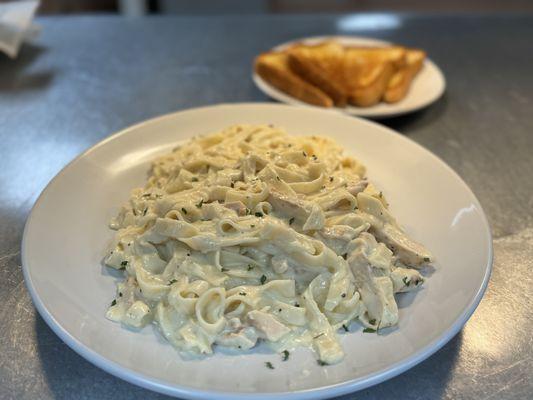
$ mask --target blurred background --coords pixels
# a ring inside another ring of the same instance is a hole
[[[522,12],[533,11],[533,0],[400,0],[273,0],[125,0],[42,0],[38,14],[100,13],[118,13],[127,15],[166,14],[207,15],[232,14],[283,13],[324,13],[370,11],[410,11],[433,12]]]

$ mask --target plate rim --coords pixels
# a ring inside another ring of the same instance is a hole
[[[428,107],[439,100],[444,94],[446,90],[446,78],[439,66],[428,57],[424,61],[424,65],[430,67],[435,71],[437,79],[441,81],[440,89],[435,94],[416,106],[401,110],[394,109],[395,105],[391,105],[391,110],[378,111],[372,110],[373,106],[369,107],[359,107],[351,106],[347,108],[336,107],[326,108],[306,103],[283,92],[271,85],[260,76],[256,72],[254,68],[252,68],[251,78],[257,88],[265,95],[271,99],[280,103],[294,105],[316,109],[327,109],[347,115],[375,119],[380,119],[391,118],[416,112]],[[310,41],[341,40],[358,40],[367,42],[371,42],[377,45],[393,45],[396,43],[380,39],[370,37],[354,35],[318,35],[293,39],[274,46],[270,50],[278,50],[286,47],[294,43]],[[286,96],[289,100],[282,99]]]
[[[107,358],[81,342],[63,327],[57,321],[40,298],[34,285],[27,259],[28,247],[27,238],[35,211],[40,205],[53,183],[64,175],[69,168],[91,152],[95,151],[109,142],[132,131],[183,113],[205,112],[217,108],[261,107],[266,108],[298,109],[298,106],[257,102],[247,103],[223,103],[200,107],[195,107],[164,114],[134,124],[118,131],[91,146],[68,163],[53,177],[42,191],[32,207],[24,227],[21,248],[21,259],[25,283],[34,305],[40,315],[55,334],[73,350],[94,365],[115,376],[132,384],[167,395],[191,399],[213,398],[226,400],[251,398],[260,399],[282,398],[293,399],[306,399],[327,398],[355,392],[375,385],[397,376],[423,361],[438,351],[459,332],[477,308],[487,288],[493,268],[493,246],[492,233],[485,213],[478,199],[463,179],[446,163],[438,156],[418,143],[392,129],[373,121],[356,117],[362,124],[383,130],[418,147],[432,157],[453,175],[470,195],[478,208],[488,244],[488,256],[484,271],[483,279],[475,294],[450,327],[418,351],[378,372],[350,380],[316,388],[291,391],[260,393],[219,391],[199,389],[187,386],[173,384],[145,374],[131,370]],[[345,114],[333,113],[338,117],[353,120],[354,117]],[[327,108],[319,112],[331,113]]]

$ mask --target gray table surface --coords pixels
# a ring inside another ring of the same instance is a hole
[[[533,268],[533,16],[434,16],[389,14],[371,19],[336,16],[168,17],[128,20],[117,17],[94,17],[41,18],[42,34],[33,45],[25,45],[16,61],[0,55],[0,399],[160,399],[166,396],[147,391],[113,377],[84,360],[62,342],[36,313],[23,281],[20,256],[20,242],[25,221],[35,199],[50,179],[77,154],[119,129],[152,116],[187,108],[223,102],[268,101],[254,86],[250,78],[250,65],[255,54],[285,40],[312,35],[333,34],[356,34],[385,39],[424,48],[445,73],[448,87],[444,97],[424,111],[382,122],[433,151],[455,169],[473,189],[488,215],[494,236],[494,271],[485,297],[466,327],[440,351],[414,368],[389,381],[344,398],[378,399],[524,399],[533,397],[533,304],[531,272]]]

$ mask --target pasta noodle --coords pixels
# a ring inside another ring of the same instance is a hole
[[[322,364],[338,363],[344,356],[336,331],[357,320],[370,331],[396,325],[399,311],[393,294],[414,290],[424,282],[419,269],[433,260],[424,247],[408,238],[389,211],[386,200],[365,177],[365,169],[357,160],[343,155],[340,147],[330,139],[323,137],[291,137],[279,128],[263,125],[236,125],[214,134],[196,138],[154,161],[146,187],[132,190],[131,198],[109,225],[118,232],[104,261],[107,266],[124,271],[125,280],[118,284],[116,298],[107,311],[107,318],[137,329],[154,322],[166,339],[179,350],[210,354],[216,345],[245,350],[253,347],[262,339],[279,352],[299,345],[312,346]]]

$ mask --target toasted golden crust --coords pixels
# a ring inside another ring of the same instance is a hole
[[[344,52],[343,46],[336,42],[325,42],[315,46],[297,45],[293,46],[287,51],[290,68],[296,73],[309,82],[318,87],[332,98],[336,106],[342,107],[346,105],[347,97],[342,79],[342,75]]]
[[[347,68],[347,71],[353,71],[354,78],[347,82],[348,90],[348,100],[350,104],[361,107],[368,107],[376,104],[382,99],[390,79],[395,72],[395,68],[392,63],[387,61],[378,63],[367,63],[352,65]]]
[[[424,51],[416,49],[407,49],[406,65],[398,70],[397,70],[391,78],[384,93],[383,100],[388,103],[394,103],[403,99],[407,94],[413,80],[422,67],[426,55]]]
[[[405,48],[400,46],[390,46],[386,47],[347,47],[345,48],[347,58],[361,62],[368,63],[374,63],[391,62],[394,68],[402,68],[406,63],[407,52]]]
[[[307,103],[324,107],[333,107],[333,100],[319,88],[314,86],[303,79],[292,71],[289,66],[287,53],[279,52],[268,52],[258,56],[255,61],[255,70],[258,75],[278,89],[298,99]]]

